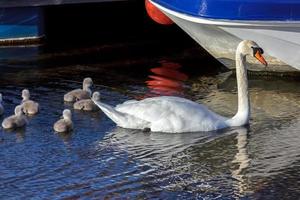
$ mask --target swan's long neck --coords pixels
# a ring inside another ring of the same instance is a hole
[[[241,52],[241,48],[238,48],[236,52],[236,76],[237,80],[238,96],[238,110],[235,116],[228,121],[230,126],[241,126],[247,124],[248,124],[250,116],[250,104],[248,90],[248,86],[247,69],[245,65],[246,59],[245,54],[244,56]]]

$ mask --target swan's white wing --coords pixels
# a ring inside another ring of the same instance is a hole
[[[116,110],[122,113],[126,113],[151,122],[158,120],[163,117],[168,117],[174,114],[186,118],[190,118],[190,114],[195,113],[201,116],[209,112],[212,114],[214,114],[204,106],[200,104],[194,102],[187,99],[176,97],[162,96],[164,97],[157,97],[149,98],[139,101],[134,101],[130,100],[116,106]]]
[[[130,102],[131,103],[126,102],[122,104],[116,106],[116,110],[122,113],[126,113],[140,119],[150,122],[152,131],[173,132],[205,131],[214,130],[224,126],[224,118],[214,113],[208,109],[204,106],[183,98],[175,97],[156,97],[152,98],[148,98],[140,101]]]

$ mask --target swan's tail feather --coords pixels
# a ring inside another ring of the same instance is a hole
[[[98,101],[94,101],[94,102],[108,117],[117,124],[119,124],[121,120],[122,121],[124,117],[123,113],[121,113],[117,111],[112,107],[109,105],[102,103]]]
[[[109,105],[106,104],[99,101],[94,101],[94,102],[107,116],[119,126],[124,128],[139,129],[149,128],[150,127],[150,123],[146,121],[135,117],[126,113],[122,113],[118,111]]]

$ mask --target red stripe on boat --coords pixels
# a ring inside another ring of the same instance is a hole
[[[173,24],[173,21],[169,18],[157,8],[148,0],[145,0],[145,4],[146,10],[151,19],[160,24],[165,25],[169,25]]]

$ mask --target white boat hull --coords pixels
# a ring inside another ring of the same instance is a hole
[[[229,68],[233,68],[235,65],[235,53],[238,43],[242,40],[252,40],[258,43],[265,51],[265,57],[269,65],[266,69],[253,58],[248,58],[249,70],[256,71],[292,72],[299,72],[300,68],[300,22],[263,21],[251,21],[219,20],[212,20],[195,17],[176,12],[153,3],[163,12],[196,41],[212,55],[222,63]]]

